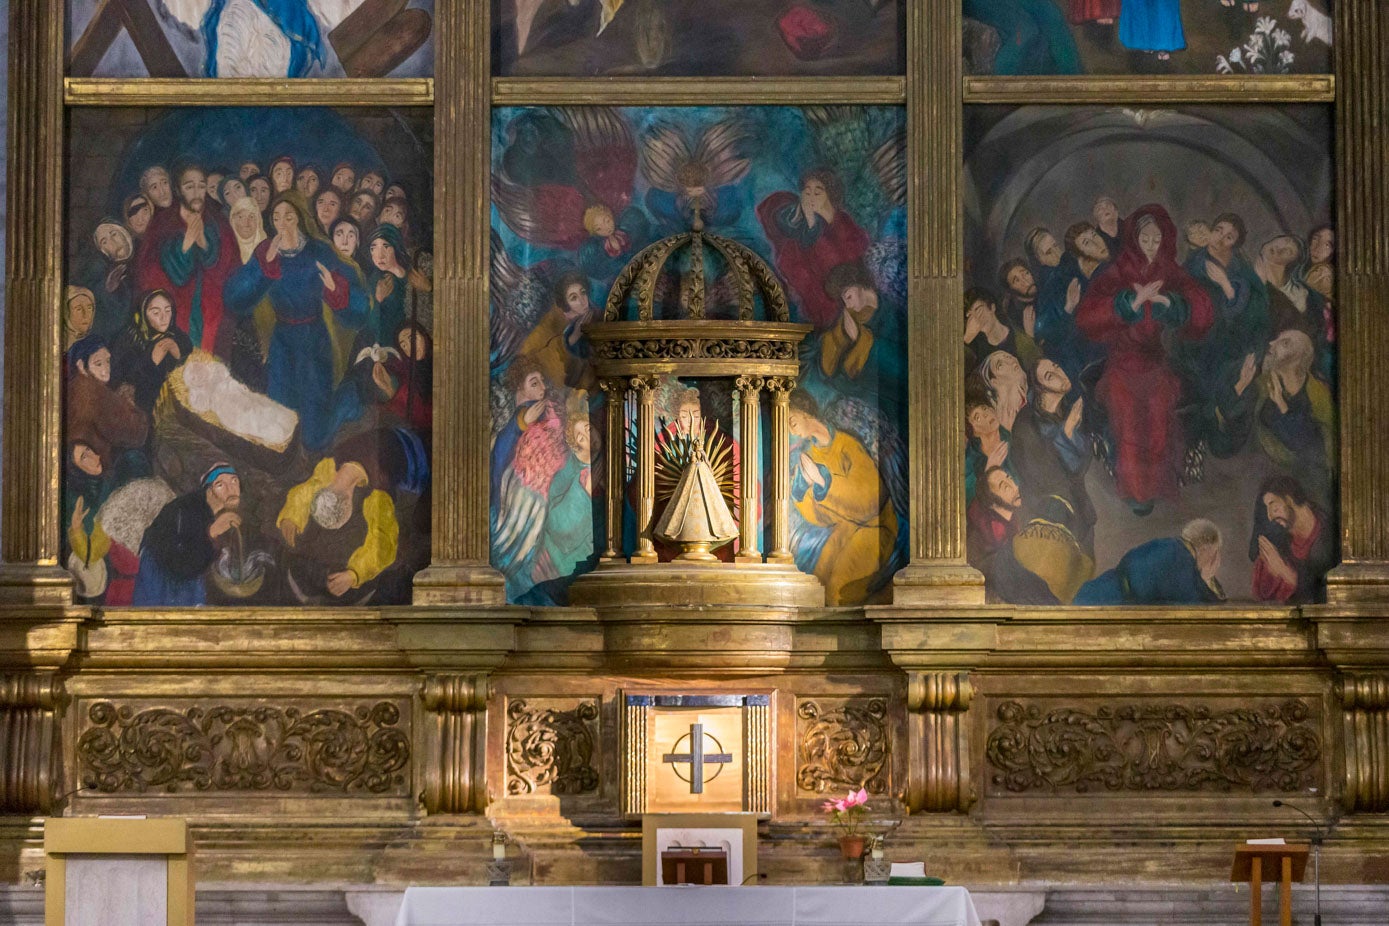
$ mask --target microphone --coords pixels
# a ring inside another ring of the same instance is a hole
[[[1298,806],[1276,799],[1272,801],[1272,806],[1279,808],[1286,807],[1300,814],[1305,818],[1313,825],[1315,832],[1313,839],[1313,844],[1320,844],[1324,839],[1321,823],[1309,813]]]
[[[1275,798],[1271,804],[1276,808],[1286,807],[1300,814],[1308,820],[1314,827],[1314,834],[1311,840],[1313,851],[1314,877],[1314,926],[1322,926],[1322,921],[1320,905],[1320,878],[1319,874],[1320,848],[1324,841],[1324,835],[1321,824],[1318,820],[1305,810],[1295,805]]]

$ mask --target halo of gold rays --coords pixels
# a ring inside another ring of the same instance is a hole
[[[684,470],[692,462],[698,441],[702,441],[705,456],[723,497],[733,511],[737,512],[733,460],[733,442],[720,428],[716,421],[700,435],[678,433],[666,419],[660,419],[656,441],[655,497],[658,503],[663,504],[669,501]]]

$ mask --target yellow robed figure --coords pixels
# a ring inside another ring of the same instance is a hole
[[[818,556],[813,572],[826,588],[826,604],[860,603],[867,598],[869,585],[891,558],[898,531],[897,516],[876,463],[859,440],[843,430],[832,430],[821,420],[813,397],[798,392],[791,397],[789,433],[805,442],[803,451],[792,459],[792,501],[798,513],[811,524],[831,531]]]

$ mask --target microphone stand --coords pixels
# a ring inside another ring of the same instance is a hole
[[[1273,807],[1287,807],[1302,815],[1313,825],[1314,833],[1310,840],[1313,848],[1314,883],[1314,926],[1322,926],[1322,921],[1320,903],[1320,884],[1319,869],[1320,851],[1325,835],[1318,820],[1301,808],[1281,800],[1272,800]]]

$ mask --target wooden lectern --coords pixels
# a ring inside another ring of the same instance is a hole
[[[1278,880],[1280,896],[1280,926],[1292,926],[1292,907],[1291,887],[1293,882],[1303,880],[1309,852],[1308,845],[1288,844],[1245,844],[1236,849],[1231,877],[1234,882],[1248,881],[1251,889],[1250,926],[1262,926],[1262,882]]]
[[[54,818],[45,822],[44,847],[46,857],[45,926],[193,926],[195,882],[191,870],[191,848],[186,820],[169,818]]]

